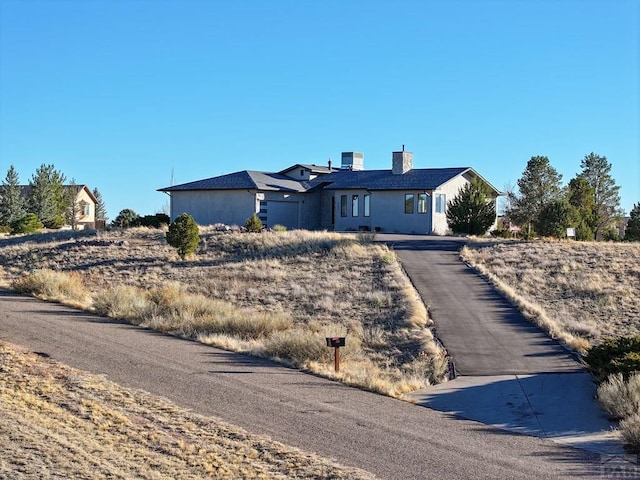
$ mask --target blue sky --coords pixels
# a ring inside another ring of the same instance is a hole
[[[363,151],[366,169],[391,168],[391,152],[405,147],[414,154],[414,168],[471,166],[499,189],[515,185],[531,155],[547,155],[566,183],[580,171],[580,160],[591,151],[608,157],[627,214],[640,197],[640,0],[420,1],[330,0],[210,1],[114,0],[68,1],[0,0],[0,178],[13,163],[25,184],[42,163],[53,164],[68,177],[102,191],[111,220],[124,208],[131,208],[140,214],[152,214],[166,209],[167,199],[157,188],[246,169],[277,171],[296,163],[339,164],[341,151]]]

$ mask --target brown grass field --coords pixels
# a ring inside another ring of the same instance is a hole
[[[333,462],[249,433],[213,418],[196,415],[167,402],[139,391],[123,388],[104,379],[42,358],[0,341],[0,478],[13,480],[49,478],[100,479],[190,479],[215,478],[277,479],[300,478],[339,479],[366,479],[374,477],[365,471],[343,467]]]

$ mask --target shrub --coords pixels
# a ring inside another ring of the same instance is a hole
[[[273,226],[273,230],[277,232],[283,232],[287,231],[287,227],[282,225],[277,224]]]
[[[640,412],[640,374],[635,373],[630,376],[627,382],[621,373],[617,373],[609,376],[607,380],[598,387],[597,398],[604,410],[616,419],[622,419],[633,415]]]
[[[640,336],[634,337],[621,337],[608,339],[603,343],[590,349],[586,355],[585,360],[598,381],[604,381],[610,374],[621,373],[625,379],[629,378],[630,374],[635,371],[640,371]]]
[[[11,225],[11,234],[27,234],[36,232],[43,228],[43,224],[38,220],[37,216],[33,213],[29,213],[15,221]]]
[[[140,217],[136,212],[131,209],[123,209],[113,221],[112,224],[113,226],[123,228],[129,228],[137,225],[139,221]]]
[[[263,229],[263,225],[261,220],[258,217],[256,213],[253,214],[253,215],[246,220],[245,225],[246,230],[250,232],[259,232]]]
[[[10,226],[4,225],[0,225],[0,233],[11,233],[12,230]]]
[[[169,229],[166,235],[167,241],[170,245],[177,249],[179,256],[183,259],[196,251],[199,241],[199,233],[198,226],[195,221],[190,215],[183,213],[169,226]]]
[[[640,413],[636,413],[620,422],[619,428],[625,443],[629,446],[631,450],[637,453],[640,452]]]
[[[159,213],[154,215],[146,215],[138,219],[136,223],[140,226],[159,229],[164,225],[170,225],[170,217],[163,213]]]

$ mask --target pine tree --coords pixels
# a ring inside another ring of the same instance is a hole
[[[19,176],[13,165],[11,165],[0,187],[0,225],[8,226],[17,220],[23,217],[26,213],[26,207],[24,199],[22,195],[22,188],[19,184]]]
[[[560,197],[561,193],[561,183],[562,175],[558,173],[556,169],[551,166],[549,160],[546,156],[533,156],[528,162],[522,176],[518,181],[519,195],[512,199],[512,205],[507,214],[513,221],[526,229],[528,235],[532,234],[533,227],[538,220],[542,210],[546,205]]]
[[[98,188],[93,188],[93,194],[96,200],[95,211],[95,220],[98,221],[106,223],[108,220],[106,208],[102,195]]]
[[[614,225],[616,221],[621,215],[619,189],[611,175],[611,165],[605,156],[601,156],[592,152],[584,157],[581,163],[582,172],[578,176],[583,178],[590,184],[594,191],[594,201],[592,227],[597,240],[602,238],[603,234],[611,229]]]
[[[81,212],[81,208],[77,200],[78,194],[81,188],[76,183],[74,178],[69,185],[64,186],[63,191],[64,199],[66,207],[65,216],[65,220],[66,224],[71,226],[75,231],[78,221],[78,217]]]
[[[67,208],[67,199],[65,198],[63,185],[66,178],[60,171],[55,170],[55,166],[42,164],[36,171],[29,183],[31,187],[28,202],[28,210],[32,213],[34,213],[46,228],[60,228],[64,223],[64,219]]]
[[[478,178],[473,178],[471,182],[467,184],[461,189],[459,193],[449,204],[446,215],[449,227],[454,233],[464,233],[472,235],[484,235],[496,219],[495,201],[490,196],[490,190],[488,186]]]
[[[624,239],[630,241],[640,241],[640,203],[636,203],[632,209],[630,213],[630,218],[627,224],[626,230]]]
[[[592,229],[593,221],[593,215],[595,204],[595,199],[594,190],[586,179],[580,177],[576,177],[570,181],[567,190],[567,200],[571,207],[569,222],[569,226],[576,228],[576,240],[593,240],[594,234]]]
[[[179,256],[183,259],[195,252],[199,243],[199,228],[193,217],[184,212],[170,225],[166,237],[168,244],[177,249]]]

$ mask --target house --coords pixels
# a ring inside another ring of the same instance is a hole
[[[81,230],[85,228],[96,228],[96,222],[95,213],[97,200],[87,185],[63,185],[63,196],[74,199],[73,206],[68,213],[74,213],[73,218],[66,218],[67,226],[77,230]],[[28,185],[21,185],[21,194],[26,201],[28,200],[32,187]],[[104,228],[104,222],[102,222],[102,228]]]
[[[323,229],[339,231],[376,231],[402,233],[445,234],[449,231],[446,216],[447,203],[454,198],[462,187],[477,177],[490,186],[494,202],[500,192],[470,167],[413,169],[413,153],[401,151],[392,153],[392,168],[388,170],[365,170],[364,165],[364,154],[356,152],[343,152],[341,168],[305,164],[297,164],[276,173],[246,170],[174,186],[158,189],[170,195],[170,215],[172,219],[186,212],[202,225],[221,223],[229,225],[242,225],[255,212],[267,227],[281,225],[291,229]]]

